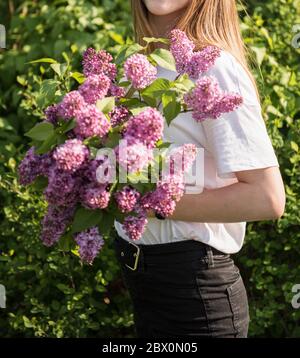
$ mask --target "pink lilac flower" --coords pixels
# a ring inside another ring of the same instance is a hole
[[[188,106],[193,110],[193,118],[197,121],[202,121],[206,119],[211,118],[215,119],[221,116],[222,114],[230,112],[237,108],[237,107],[243,103],[243,99],[240,95],[233,93],[224,92],[221,90],[217,81],[214,77],[205,76],[196,81],[196,87],[192,91],[185,95],[185,101]]]
[[[173,55],[175,59],[177,72],[181,74],[185,73],[187,64],[191,61],[193,55],[193,51],[196,45],[191,41],[189,39],[186,34],[182,31],[178,29],[175,29],[170,32],[170,50]]]
[[[131,117],[126,126],[125,138],[133,137],[138,140],[149,148],[154,148],[157,141],[162,138],[163,130],[163,118],[159,111],[154,108],[147,108],[147,109],[135,116]]]
[[[187,63],[185,70],[186,73],[188,73],[190,77],[194,79],[198,79],[200,75],[207,71],[215,64],[216,60],[220,55],[221,54],[221,50],[217,47],[213,46],[207,46],[202,50],[194,53],[189,63]]]
[[[115,181],[116,171],[116,166],[115,162],[109,156],[105,155],[97,156],[97,157],[86,162],[84,166],[78,171],[78,175],[82,177],[84,181],[93,184],[95,187],[99,184],[104,184],[111,183]]]
[[[125,106],[121,105],[120,106],[116,106],[113,111],[112,110],[109,114],[111,121],[111,126],[114,127],[115,127],[124,123],[129,117],[130,116],[129,111]]]
[[[137,202],[140,197],[140,193],[135,189],[129,186],[125,186],[122,190],[117,191],[114,196],[118,206],[119,210],[123,213],[127,213],[133,210],[134,209]]]
[[[195,160],[196,159],[197,149],[195,145],[190,143],[191,144],[185,144],[179,147],[171,149],[165,162],[165,172],[167,172],[167,176],[172,175],[181,175],[185,172],[188,171]]]
[[[108,206],[110,198],[110,192],[106,190],[107,186],[108,185],[103,185],[99,186],[90,186],[88,187],[83,189],[80,196],[82,205],[90,209],[104,209]]]
[[[84,145],[81,140],[77,139],[68,139],[65,143],[58,146],[55,150],[53,154],[53,158],[55,159],[57,167],[62,170],[70,172],[74,172],[79,169],[88,158],[89,156],[89,152],[88,148]]]
[[[146,211],[151,209],[162,216],[167,217],[173,214],[176,206],[176,202],[179,201],[184,193],[184,181],[183,175],[179,176],[170,175],[167,179],[167,177],[157,183],[156,189],[151,192],[146,193],[141,199],[138,203],[142,210]]]
[[[78,197],[79,191],[81,185],[81,181],[79,177],[75,176],[68,172],[63,171],[57,168],[53,167],[50,172],[48,178],[48,185],[44,191],[45,197],[49,204],[58,205],[69,205],[74,204],[78,201]]]
[[[77,115],[86,105],[86,103],[84,99],[79,92],[75,90],[70,92],[65,95],[61,103],[59,103],[57,112],[60,117],[67,120],[71,119],[77,116]]]
[[[191,78],[196,79],[203,73],[207,71],[214,65],[216,60],[221,54],[221,50],[215,46],[208,46],[199,51],[194,52],[195,45],[187,36],[184,32],[178,29],[175,29],[170,32],[170,40],[171,42],[170,49],[175,59],[177,72],[181,74],[188,73]]]
[[[21,185],[27,185],[33,182],[36,178],[36,177],[40,175],[47,176],[50,168],[53,163],[53,160],[50,152],[42,155],[35,154],[35,147],[31,147],[27,152],[25,156],[19,165],[18,169],[18,173],[19,179]]]
[[[89,48],[84,52],[82,61],[83,67],[83,72],[86,77],[88,77],[92,75],[96,75],[103,74],[107,76],[112,80],[114,80],[117,74],[117,70],[116,65],[112,63],[113,57],[109,53],[104,50],[97,51],[93,48]]]
[[[95,104],[97,100],[103,99],[107,94],[108,90],[110,86],[110,80],[107,76],[103,74],[98,74],[100,75],[90,75],[80,87],[79,85],[78,91],[82,96],[87,104]]]
[[[126,93],[126,89],[123,87],[118,86],[113,83],[112,82],[108,91],[108,96],[111,96],[119,98],[124,97]]]
[[[156,78],[157,73],[157,69],[150,63],[145,55],[139,54],[134,54],[127,59],[124,65],[124,69],[125,73],[127,79],[132,82],[133,87],[137,89],[143,89],[150,85]]]
[[[54,104],[47,107],[44,111],[45,117],[46,115],[46,119],[45,121],[53,124],[57,124],[56,123],[58,119],[58,105]]]
[[[60,239],[74,214],[75,210],[75,206],[69,206],[65,207],[63,206],[59,206],[49,205],[47,212],[42,221],[42,226],[41,239],[46,246],[50,247]]]
[[[134,138],[127,138],[121,140],[119,145],[115,148],[116,158],[122,168],[126,171],[130,173],[136,172],[142,170],[153,158],[153,154],[152,150],[148,149],[144,144]]]
[[[75,235],[74,238],[76,242],[79,246],[79,252],[81,260],[89,264],[92,264],[96,256],[97,256],[104,244],[104,240],[97,227],[93,227]]]
[[[127,236],[132,240],[139,240],[144,232],[147,224],[148,222],[147,218],[144,216],[134,217],[136,216],[127,216],[124,221],[123,225],[122,226]]]
[[[95,136],[103,137],[109,132],[110,126],[109,122],[105,116],[96,106],[92,105],[88,105],[83,108],[81,112],[77,114],[76,121],[76,127],[74,128],[74,132],[78,138],[83,139]]]

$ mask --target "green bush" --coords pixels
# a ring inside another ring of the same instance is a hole
[[[73,68],[80,71],[80,54],[87,47],[104,48],[115,54],[119,46],[132,38],[132,29],[130,25],[129,1],[115,0],[57,0],[50,3],[45,1],[9,1],[0,3],[0,23],[7,25],[7,50],[0,52],[0,281],[7,288],[7,308],[0,310],[0,336],[82,337],[133,336],[132,308],[126,291],[122,283],[112,247],[108,244],[93,266],[81,266],[75,252],[66,252],[62,246],[49,249],[44,247],[39,240],[40,222],[45,210],[45,203],[37,192],[19,187],[16,178],[16,167],[29,145],[24,133],[43,117],[37,105],[45,100],[44,91],[52,91],[45,83],[54,76],[49,66],[27,63],[40,57],[52,57],[62,62],[69,59]],[[245,40],[259,66],[253,67],[261,90],[262,106],[268,129],[278,156],[287,194],[286,214],[280,220],[248,224],[246,244],[237,257],[248,290],[251,312],[250,336],[284,337],[300,336],[299,326],[300,310],[291,308],[292,286],[300,282],[299,253],[299,205],[297,201],[299,194],[299,130],[300,104],[299,59],[300,51],[291,45],[294,35],[293,26],[300,23],[300,0],[271,0],[259,1],[244,1],[248,15],[241,9],[242,27]]]

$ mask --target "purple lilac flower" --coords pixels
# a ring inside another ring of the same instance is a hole
[[[83,98],[79,92],[80,91],[71,91],[65,95],[61,103],[58,104],[58,109],[57,111],[58,115],[64,119],[68,120],[73,118],[77,116],[77,115],[86,105],[84,98]]]
[[[59,169],[54,167],[51,170],[48,177],[48,185],[44,191],[45,198],[50,204],[57,205],[68,205],[75,204],[78,200],[78,195],[81,184],[80,177],[75,176],[68,172]]]
[[[63,144],[62,144],[56,148],[53,154],[53,158],[56,160],[56,164],[59,169],[70,172],[74,172],[79,169],[88,158],[89,156],[89,152],[88,148],[84,145],[81,140],[77,139],[69,139]]]
[[[177,72],[181,74],[185,73],[187,64],[191,61],[193,55],[193,51],[195,47],[194,43],[191,41],[189,39],[184,32],[178,29],[175,29],[170,32],[170,39],[171,43],[170,46],[170,50],[172,53],[175,59]]]
[[[62,235],[74,214],[75,210],[75,206],[67,206],[69,207],[49,205],[47,212],[42,221],[42,226],[41,239],[45,245],[49,247],[56,243]]]
[[[78,138],[83,139],[95,136],[103,137],[109,132],[110,126],[109,122],[105,116],[96,106],[92,105],[88,105],[83,108],[81,112],[77,114],[76,121],[76,127],[74,128],[74,132]]]
[[[200,75],[207,71],[215,64],[216,60],[220,55],[221,51],[218,47],[214,46],[207,46],[202,50],[194,53],[190,61],[186,66],[185,72],[189,74],[190,77],[194,79],[198,79]]]
[[[44,111],[45,117],[46,115],[46,119],[45,121],[53,124],[57,124],[56,123],[58,119],[58,105],[54,104],[47,107]]]
[[[35,147],[31,147],[27,152],[25,156],[19,165],[18,170],[19,180],[21,185],[27,185],[33,182],[36,178],[36,177],[40,175],[47,176],[50,168],[53,163],[53,160],[50,152],[42,155],[35,154]]]
[[[196,81],[196,87],[192,91],[185,95],[185,101],[188,106],[193,110],[193,118],[197,121],[202,121],[206,119],[211,118],[215,119],[219,117],[224,113],[231,112],[243,103],[243,99],[240,95],[232,93],[224,92],[221,90],[217,81],[214,77],[205,76]]]
[[[104,240],[97,227],[92,227],[80,233],[76,234],[74,238],[76,242],[79,246],[79,252],[81,260],[89,264],[92,264],[96,256],[97,256],[104,244]]]
[[[133,210],[137,202],[140,197],[140,193],[135,189],[129,186],[125,186],[122,190],[117,191],[114,196],[118,206],[119,210],[123,213],[127,213]]]
[[[79,85],[78,91],[82,96],[87,104],[95,104],[97,100],[103,99],[106,95],[110,86],[110,79],[105,75],[101,73],[102,74],[96,75],[90,75],[80,87]]]
[[[145,55],[139,54],[134,54],[127,59],[124,65],[124,69],[125,73],[127,79],[131,81],[134,88],[139,89],[143,89],[151,84],[156,78],[157,73],[157,69],[150,63]]]
[[[147,109],[135,116],[131,117],[126,126],[125,138],[132,137],[138,140],[149,148],[154,148],[157,141],[162,138],[163,130],[163,118],[159,111],[154,108],[147,108]]]
[[[130,116],[129,111],[126,106],[121,105],[120,106],[116,106],[113,111],[112,110],[109,114],[111,121],[111,126],[114,127],[123,124],[129,117]]]
[[[132,240],[139,240],[144,232],[147,224],[148,222],[147,218],[144,216],[134,217],[136,216],[127,216],[124,221],[123,225],[122,226],[126,233],[128,237]]]
[[[119,145],[115,149],[116,156],[117,160],[122,168],[126,171],[130,173],[136,172],[142,170],[153,158],[153,154],[152,150],[148,149],[144,144],[133,138],[127,138],[121,140]]]
[[[118,97],[116,98],[124,97],[126,93],[126,89],[123,87],[118,86],[112,83],[111,83],[110,87],[108,91],[108,96],[109,96]]]
[[[113,57],[109,53],[104,50],[97,51],[93,48],[89,48],[84,52],[82,61],[83,67],[83,72],[86,77],[88,77],[92,75],[96,75],[103,74],[107,76],[112,80],[116,78],[117,70],[116,65],[112,63]]]
[[[102,185],[100,186],[90,186],[86,188],[83,189],[80,196],[81,198],[81,202],[86,208],[93,209],[104,209],[108,206],[110,198],[110,194],[106,189],[107,185]]]

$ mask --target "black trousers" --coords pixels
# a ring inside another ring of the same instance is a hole
[[[136,333],[138,337],[182,337],[182,336],[243,338],[247,337],[249,317],[247,294],[239,270],[235,265],[230,255],[222,253],[209,246],[194,240],[189,240],[164,244],[146,245],[133,245],[118,236],[115,241],[115,249],[122,268],[122,275],[133,302]]]

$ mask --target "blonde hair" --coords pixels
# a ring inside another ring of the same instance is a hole
[[[246,71],[252,81],[259,96],[255,79],[249,68],[247,57],[247,51],[241,34],[238,13],[236,4],[236,0],[191,0],[189,4],[176,24],[176,28],[185,32],[190,40],[196,44],[196,50],[199,50],[208,45],[214,45],[230,53],[236,58]],[[135,40],[142,45],[144,45],[143,37],[149,37],[153,36],[153,31],[150,23],[148,19],[148,10],[142,0],[131,0],[131,5],[133,17],[135,36]],[[155,44],[149,45],[149,51],[153,51]]]

